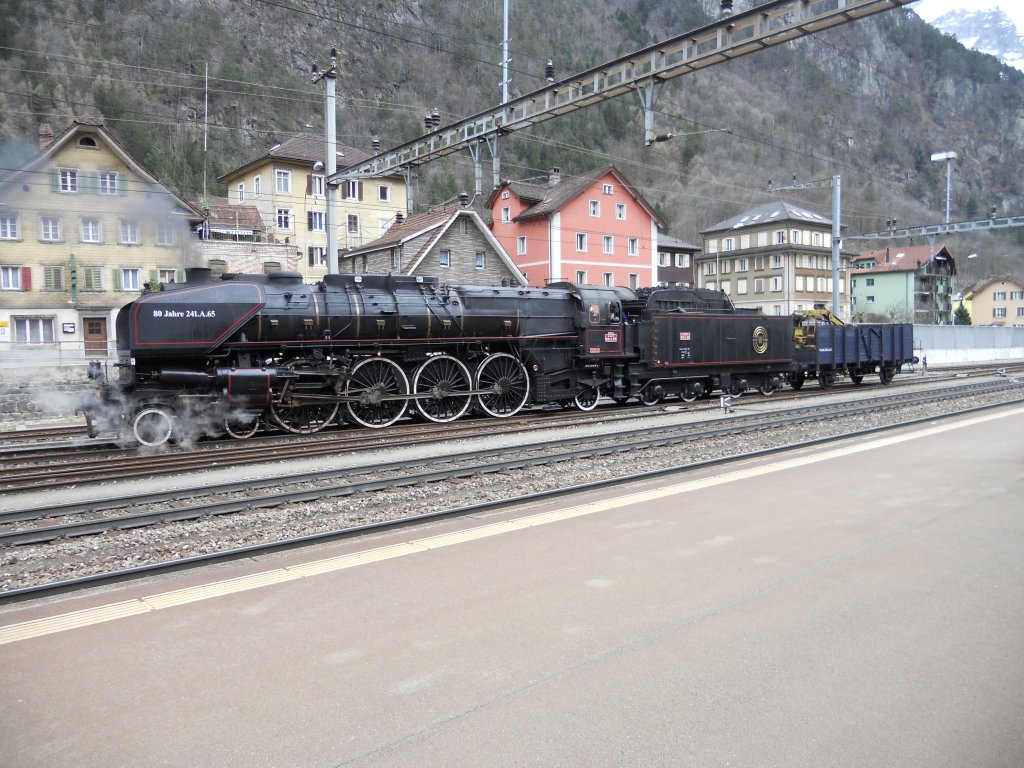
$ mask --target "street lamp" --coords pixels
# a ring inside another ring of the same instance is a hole
[[[936,152],[931,155],[930,159],[937,162],[946,161],[947,167],[946,195],[945,220],[946,225],[950,223],[950,207],[951,185],[951,162],[959,156],[955,151]]]

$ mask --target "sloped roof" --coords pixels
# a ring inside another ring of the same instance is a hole
[[[595,183],[608,175],[612,175],[621,186],[643,207],[659,226],[665,226],[665,222],[634,186],[629,182],[615,166],[610,165],[580,176],[564,177],[559,183],[546,185],[512,181],[506,181],[493,191],[488,201],[488,206],[492,205],[495,197],[501,189],[509,189],[521,199],[535,204],[515,217],[513,221],[520,222],[559,211],[568,203],[581,195]]]
[[[658,234],[658,251],[685,251],[696,252],[700,250],[700,246],[694,245],[684,241],[665,235]]]
[[[325,159],[326,139],[321,135],[303,134],[274,145],[263,154],[240,167],[232,170],[217,178],[221,181],[229,180],[233,177],[247,172],[253,168],[275,160],[302,165],[311,165]],[[352,165],[358,164],[373,156],[372,153],[338,143],[336,143],[336,165],[338,170],[342,170]]]
[[[964,296],[977,294],[992,285],[999,283],[1006,283],[1016,287],[1018,289],[1024,288],[1024,275],[1013,275],[1011,274],[987,278],[975,282],[963,290]]]
[[[469,219],[483,235],[511,274],[515,276],[522,286],[528,285],[521,272],[479,216],[473,209],[456,204],[413,216],[400,223],[395,223],[379,238],[361,247],[344,252],[345,258],[376,252],[403,245],[424,235],[429,235],[414,254],[404,254],[402,274],[412,274],[446,231],[461,217]]]
[[[175,206],[183,208],[190,221],[197,222],[203,220],[203,214],[197,207],[180,197],[131,155],[126,148],[107,131],[102,121],[93,117],[84,116],[76,118],[44,148],[31,158],[20,168],[14,170],[5,177],[0,178],[0,183],[7,184],[12,183],[27,174],[36,172],[48,162],[56,153],[80,134],[88,134],[97,135],[109,148],[143,183],[157,186],[173,200]]]
[[[813,224],[823,227],[831,227],[832,219],[805,206],[797,205],[780,200],[773,202],[765,203],[747,210],[742,213],[719,222],[706,229],[701,231],[701,234],[709,234],[765,225],[771,223],[787,221],[793,221]]]
[[[206,200],[205,207],[208,211],[207,217],[210,228],[218,231],[233,232],[264,232],[266,228],[257,208],[250,205],[231,205],[227,197],[213,197]]]
[[[862,252],[854,258],[854,264],[859,261],[875,261],[877,266],[862,268],[853,267],[852,271],[858,273],[875,273],[915,271],[923,265],[935,259],[948,259],[953,262],[952,255],[944,244],[933,247],[928,245],[915,246],[893,247]]]

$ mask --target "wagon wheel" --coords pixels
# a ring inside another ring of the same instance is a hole
[[[789,380],[790,386],[795,390],[799,391],[807,379],[803,371],[799,371],[791,376]]]
[[[508,353],[494,353],[485,358],[480,364],[476,373],[476,390],[487,390],[486,394],[477,395],[477,400],[481,408],[489,415],[501,418],[512,416],[526,404],[529,395],[530,385],[526,369],[518,359]]]
[[[351,419],[355,422],[366,427],[377,428],[385,427],[397,421],[404,414],[408,404],[409,384],[406,375],[397,364],[385,358],[367,358],[358,363],[352,370],[346,385],[345,394],[348,398],[355,398],[346,403],[346,408]]]
[[[893,367],[889,366],[881,366],[879,370],[879,376],[881,384],[886,385],[890,384],[892,382],[895,375],[895,371]]]
[[[698,389],[699,385],[699,382],[689,382],[684,385],[680,396],[683,401],[687,403],[692,403],[698,400],[703,392],[703,388]]]
[[[333,421],[337,415],[339,408],[338,403],[322,403],[288,406],[271,403],[270,408],[270,414],[274,422],[286,431],[297,434],[309,434],[317,432],[323,429]]]
[[[596,407],[600,397],[599,391],[597,387],[593,387],[585,386],[575,395],[574,400],[575,406],[582,411],[591,411]]]
[[[851,382],[855,385],[859,385],[862,383],[864,376],[862,371],[858,369],[859,370],[850,371],[849,375]]]
[[[437,355],[426,360],[418,367],[413,380],[413,392],[417,395],[429,395],[425,397],[416,399],[416,409],[427,419],[434,422],[448,422],[456,420],[466,413],[471,401],[471,376],[465,365],[457,359],[447,355]]]
[[[822,389],[828,390],[834,387],[836,379],[836,375],[834,371],[830,370],[826,370],[819,373],[819,384]]]
[[[247,439],[255,435],[259,428],[261,411],[233,411],[225,416],[224,421],[224,428],[226,433],[233,438],[238,439]]]
[[[769,379],[759,386],[759,392],[765,396],[769,396],[777,392],[778,386],[774,379]]]
[[[160,405],[143,406],[133,418],[132,425],[134,437],[140,444],[150,447],[155,447],[165,444],[170,438],[174,429],[174,415],[172,410],[168,407]]]

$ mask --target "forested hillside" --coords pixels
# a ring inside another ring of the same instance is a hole
[[[309,79],[314,60],[324,66],[332,46],[339,48],[338,141],[366,149],[376,134],[387,148],[423,133],[422,115],[437,108],[444,124],[500,102],[502,0],[195,0],[7,0],[0,42],[0,167],[10,168],[35,151],[37,126],[45,121],[62,131],[72,116],[97,116],[136,157],[188,198],[202,195],[205,166],[208,194],[225,194],[216,177],[265,151],[271,144],[303,131],[323,132],[323,94]],[[851,233],[880,229],[890,217],[909,225],[941,221],[945,202],[945,164],[930,162],[932,151],[955,150],[953,219],[1024,213],[1024,74],[964,48],[902,8],[665,83],[656,102],[656,128],[677,138],[645,148],[639,100],[627,98],[553,121],[508,139],[502,152],[502,176],[517,179],[539,176],[557,164],[565,176],[613,162],[636,183],[670,223],[669,234],[698,243],[700,229],[769,198],[768,179],[776,184],[843,176],[843,222]],[[511,93],[528,93],[543,84],[545,61],[551,58],[559,78],[708,22],[718,7],[691,0],[510,0]],[[473,186],[469,155],[458,155],[422,168],[417,202],[439,202]],[[974,236],[959,247],[993,255],[988,264],[1019,268],[1024,234]],[[829,189],[786,192],[787,198],[830,212]]]

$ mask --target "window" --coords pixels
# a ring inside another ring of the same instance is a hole
[[[606,184],[608,183],[602,185],[602,193],[606,195],[612,195],[614,191],[612,184]]]
[[[667,267],[671,266],[671,254],[659,252],[658,257],[658,263],[660,267]]]
[[[639,242],[638,238],[633,237],[628,239],[627,244],[627,252],[629,256],[639,256]]]
[[[575,280],[576,284],[585,285],[587,282],[587,275],[586,271],[581,270],[577,270]]]
[[[506,206],[501,208],[501,219],[502,223],[510,223],[511,219],[510,207]]]
[[[634,273],[630,273],[628,279],[629,289],[636,290],[639,286],[639,278],[638,274]]]
[[[772,257],[772,268],[781,268],[783,265],[783,258],[782,254],[774,254]]]
[[[309,194],[315,197],[325,197],[325,177],[322,175],[315,174],[310,176]]]
[[[616,220],[626,220],[626,205],[623,203],[616,203]]]
[[[777,230],[775,233],[775,244],[784,244],[786,241],[786,234],[785,230]]]
[[[609,272],[605,272],[602,276],[602,284],[606,287],[610,287],[614,285],[613,278],[613,273]]]
[[[239,182],[236,188],[237,190],[237,198],[239,203],[243,203],[245,199],[245,187],[244,182]]]
[[[44,217],[40,217],[40,236],[41,240],[49,242],[59,242],[61,239],[60,224],[60,219],[56,217]]]
[[[689,254],[676,254],[676,267],[684,268],[688,268],[690,265],[690,258]]]
[[[283,208],[278,208],[276,211],[276,228],[279,230],[291,230],[291,209]]]
[[[1012,291],[1010,294],[1010,299],[1015,301],[1018,300],[1024,300],[1024,291]]]
[[[43,272],[44,279],[43,286],[44,291],[65,291],[64,268],[62,265],[43,265]]]
[[[760,271],[764,269],[764,257],[758,255],[755,259],[755,265],[754,267],[755,271]]]
[[[764,281],[761,277],[754,280],[754,293],[759,294],[764,293]]]
[[[475,254],[475,268],[478,270],[483,270],[485,267],[485,253],[482,251],[477,251]]]
[[[99,174],[99,188],[100,194],[109,195],[116,195],[119,193],[118,178],[118,172],[101,171]]]
[[[614,254],[614,240],[612,236],[608,235],[604,235],[602,238],[602,252],[605,254]]]
[[[82,291],[87,292],[101,292],[103,289],[103,282],[102,278],[103,268],[96,266],[78,267],[79,284]]]
[[[287,170],[275,170],[275,189],[277,193],[287,194],[291,194],[291,171]]]
[[[800,244],[802,240],[801,237],[801,230],[793,230],[791,234],[791,242],[795,244]]]
[[[501,199],[505,200],[510,198],[510,191],[506,190],[502,192]]]
[[[380,235],[383,235],[389,228],[391,224],[391,219],[389,218],[380,217],[378,220],[378,231]]]
[[[378,185],[378,200],[381,202],[390,202],[391,199],[390,194],[390,185]]]
[[[359,218],[357,214],[348,214],[346,219],[347,233],[351,236],[358,236],[359,232]]]
[[[731,273],[732,269],[732,259],[725,259],[721,261],[721,270],[722,274],[727,274]]]
[[[713,261],[709,261],[705,263],[704,276],[711,276],[716,274],[716,263]]]
[[[0,239],[10,240],[14,240],[18,239],[18,218],[15,216],[0,216]]]
[[[392,268],[396,270],[401,269],[401,253],[398,248],[394,248],[391,253],[392,259]]]
[[[343,199],[352,200],[361,200],[361,183],[357,180],[349,180],[344,182],[342,189],[342,193]]]
[[[81,242],[86,243],[97,243],[101,242],[100,220],[96,219],[83,219],[81,222]]]
[[[737,294],[742,295],[747,294],[747,278],[742,278],[737,280]]]
[[[137,268],[121,268],[120,275],[121,282],[120,289],[124,291],[137,291],[141,290],[141,270]]]
[[[523,255],[527,254],[527,238],[524,236],[517,236],[517,255]]]
[[[451,254],[450,250],[446,249],[442,249],[439,253],[439,266],[443,268],[449,268],[451,263]]]
[[[1019,317],[1024,317],[1024,307],[1017,307],[1016,310],[1016,316]]]
[[[311,267],[324,267],[328,266],[328,261],[327,250],[325,246],[309,246],[307,250],[308,264]]]
[[[994,307],[993,310],[993,318],[1004,318],[1007,316],[1006,307]]]
[[[875,279],[873,278],[866,278],[865,281],[865,285],[868,286],[874,286],[875,284]]]
[[[4,290],[21,290],[21,267],[17,266],[0,266],[0,287]]]
[[[174,225],[169,222],[157,222],[156,245],[167,246],[173,245],[175,240],[174,233]]]
[[[873,295],[869,295],[865,297],[866,299],[866,303],[871,304],[875,303],[875,298]]]
[[[172,284],[176,283],[176,270],[174,269],[162,268],[158,270],[158,282]]]
[[[15,333],[15,343],[22,344],[41,344],[54,342],[53,317],[14,317]]]
[[[253,187],[254,197],[258,198],[261,196],[262,188],[262,179],[261,175],[256,175],[253,179]]]
[[[819,277],[817,280],[817,292],[822,293],[828,292],[827,284],[825,278]]]
[[[78,179],[76,170],[64,169],[59,170],[59,191],[63,193],[78,193]]]
[[[814,232],[812,235],[812,245],[820,247],[822,243],[822,237],[820,232]]]
[[[592,217],[600,217],[600,204],[598,200],[589,200],[589,215]]]
[[[457,228],[458,234],[468,234],[468,222],[466,218],[460,216],[457,221]]]
[[[797,275],[795,278],[795,291],[803,291],[805,288],[805,279],[803,275]]]
[[[586,233],[581,233],[577,232],[576,235],[576,252],[587,252],[587,237]]]
[[[746,272],[748,269],[747,264],[747,260],[744,256],[737,259],[737,272]]]
[[[307,211],[307,226],[309,231],[316,231],[320,232],[325,231],[325,212],[321,211]]]
[[[1007,295],[1006,291],[995,291],[993,294],[993,301],[1006,301],[1006,297]]]
[[[137,221],[123,220],[120,223],[120,240],[121,244],[139,244],[139,225]]]
[[[734,239],[730,237],[728,238],[723,238],[722,241],[721,250],[726,251],[730,251],[734,249]]]

